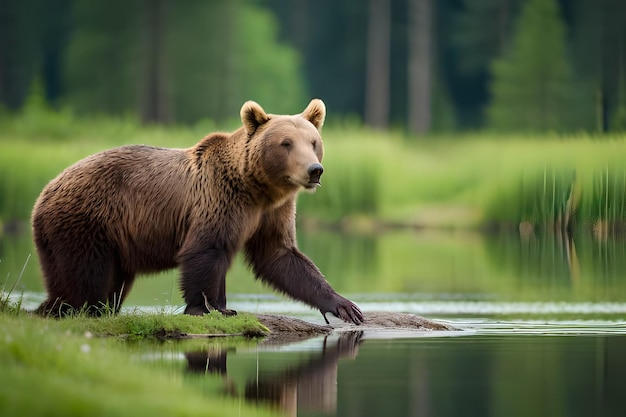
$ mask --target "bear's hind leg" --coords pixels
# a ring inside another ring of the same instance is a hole
[[[43,316],[61,317],[70,313],[73,308],[67,303],[61,295],[67,292],[65,288],[64,282],[58,268],[57,263],[49,247],[39,238],[35,230],[35,241],[41,269],[47,293],[47,299],[35,310],[35,314]]]
[[[53,253],[49,256],[42,258],[42,269],[44,273],[48,294],[48,298],[36,311],[41,314],[57,317],[83,311],[89,315],[101,315],[108,301],[108,292],[111,287],[115,270],[110,260],[111,256],[104,256],[102,252],[70,258]]]
[[[113,275],[110,280],[111,284],[108,292],[107,301],[107,306],[115,313],[119,313],[123,302],[131,290],[135,277],[134,273],[125,271],[122,267],[117,267]]]
[[[88,315],[99,316],[105,314],[110,313],[114,308],[109,299],[109,292],[113,285],[113,281],[115,274],[115,269],[111,264],[108,256],[103,259],[100,259],[89,262],[77,271],[74,276],[76,285],[68,300],[69,304],[80,311],[84,309]]]

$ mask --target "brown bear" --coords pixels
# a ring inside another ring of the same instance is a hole
[[[364,317],[357,306],[334,291],[314,263],[297,249],[295,224],[296,196],[300,190],[314,191],[321,183],[323,147],[320,132],[324,122],[326,110],[323,102],[316,98],[298,115],[268,115],[256,102],[248,101],[242,106],[240,114],[243,126],[232,133],[212,133],[189,149],[173,149],[139,145],[122,146],[93,155],[70,166],[44,188],[35,205],[32,216],[33,233],[48,295],[47,299],[37,310],[40,314],[59,316],[84,307],[91,314],[101,314],[104,305],[118,311],[137,274],[154,272],[179,267],[181,287],[186,305],[185,313],[200,315],[214,309],[228,315],[237,313],[226,308],[225,277],[234,256],[242,248],[255,276],[276,289],[321,311],[325,319],[328,312],[346,321],[360,324]]]

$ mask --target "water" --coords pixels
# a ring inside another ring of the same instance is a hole
[[[271,407],[293,416],[567,416],[623,416],[626,409],[623,400],[623,382],[626,375],[626,323],[590,322],[505,322],[456,320],[462,331],[420,333],[385,331],[344,332],[286,345],[262,345],[258,346],[198,349],[169,356],[172,362],[183,364],[184,372],[197,378],[218,377],[226,396]],[[163,358],[162,350],[155,357]]]
[[[565,240],[551,235],[540,237],[499,236],[489,237],[470,233],[394,232],[376,236],[349,235],[309,231],[300,236],[300,248],[314,260],[337,290],[357,302],[364,311],[408,312],[453,324],[462,330],[453,332],[414,332],[392,329],[345,332],[285,345],[225,345],[221,342],[150,344],[129,347],[129,354],[174,373],[186,375],[191,387],[203,380],[217,380],[224,395],[282,410],[286,415],[315,416],[626,416],[622,395],[626,373],[626,242],[621,239],[598,239],[580,236]],[[271,292],[255,281],[238,259],[228,279],[229,307],[244,311],[285,314],[320,324],[324,321],[319,313]],[[36,305],[43,297],[35,258],[23,265],[32,248],[28,237],[9,239],[0,239],[0,274],[9,283],[25,269],[17,286],[27,305]],[[182,309],[174,272],[138,281],[128,299],[127,308]]]

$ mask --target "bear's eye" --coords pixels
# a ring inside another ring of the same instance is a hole
[[[317,141],[312,141],[311,144],[312,142],[312,147],[315,152],[317,145]]]
[[[288,149],[291,148],[292,144],[292,141],[290,139],[286,139],[281,142],[281,146]]]

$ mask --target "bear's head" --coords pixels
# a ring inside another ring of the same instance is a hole
[[[324,122],[326,112],[324,103],[318,99],[313,99],[303,112],[296,115],[279,115],[267,114],[260,105],[252,101],[245,102],[241,109],[241,118],[248,142],[254,150],[251,155],[255,160],[254,165],[261,167],[263,182],[269,185],[274,189],[286,192],[292,192],[300,190],[314,191],[320,184],[320,178],[323,172],[321,163],[323,155],[323,145],[320,132]]]

